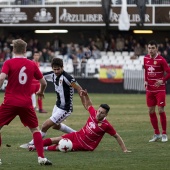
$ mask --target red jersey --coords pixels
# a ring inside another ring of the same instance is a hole
[[[85,125],[80,131],[76,132],[75,133],[78,141],[84,149],[91,150],[91,151],[95,149],[96,148],[106,132],[112,136],[114,136],[116,133],[116,131],[109,122],[105,119],[100,122],[96,119],[96,117],[97,111],[92,107],[94,106],[90,106],[88,112],[89,110],[90,116],[87,121]]]
[[[42,79],[44,77],[43,76],[39,69],[33,61],[29,60],[26,58],[14,58],[4,62],[4,64],[2,68],[2,72],[8,75],[8,83],[5,92],[4,100],[4,104],[9,105],[17,106],[22,107],[32,107],[31,92],[31,87],[32,81],[34,77],[38,80]]]
[[[165,83],[170,77],[170,69],[166,61],[162,56],[158,55],[154,58],[151,58],[150,55],[146,55],[144,58],[144,62],[145,76],[145,81],[149,82],[148,83],[147,89],[145,90],[154,92],[159,91],[165,91]],[[159,87],[155,87],[155,82],[158,80],[163,80],[163,84]],[[164,76],[166,71],[166,76]]]

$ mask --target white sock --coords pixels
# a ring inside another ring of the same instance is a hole
[[[46,133],[41,131],[40,132],[43,139],[46,135]],[[34,145],[34,140],[32,139],[29,143],[30,145]]]
[[[33,93],[31,97],[32,99],[32,104],[35,109],[36,105],[36,97],[35,92],[34,95]]]
[[[66,125],[62,123],[60,124],[61,126],[59,130],[65,133],[77,132],[75,130]]]
[[[46,135],[46,132],[44,132],[40,131],[42,137],[43,139]]]
[[[48,150],[48,146],[44,147],[43,146],[44,151],[47,151]]]
[[[34,145],[34,140],[32,139],[29,143],[30,145]]]

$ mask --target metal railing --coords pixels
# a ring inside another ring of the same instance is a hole
[[[7,0],[0,0],[0,5],[10,5],[8,6],[15,5],[101,5],[101,0]],[[147,0],[147,5],[164,4],[170,4],[170,0]],[[122,0],[111,0],[112,5],[120,5],[122,4]],[[127,5],[135,5],[136,0],[127,0]]]

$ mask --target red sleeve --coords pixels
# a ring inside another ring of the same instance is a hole
[[[92,115],[96,113],[96,111],[93,106],[90,106],[88,109],[88,110],[91,116]]]
[[[106,127],[108,127],[106,131],[106,133],[111,134],[109,135],[114,136],[116,133],[116,131],[112,125],[108,122],[108,126]]]
[[[34,75],[35,79],[39,80],[43,78],[43,76],[41,72],[37,66],[36,65],[35,63],[35,70],[36,70]]]
[[[10,60],[8,60],[4,62],[1,72],[2,72],[6,74],[8,74],[9,70],[9,65],[8,64]]]

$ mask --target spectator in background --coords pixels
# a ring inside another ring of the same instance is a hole
[[[123,51],[125,51],[130,52],[131,48],[130,44],[128,39],[125,39],[125,41]]]
[[[51,62],[55,56],[55,53],[50,49],[48,49],[47,52],[48,57],[50,64]]]
[[[141,55],[143,55],[143,49],[140,44],[141,43],[137,43],[137,44],[134,49],[134,56],[131,57],[134,59],[135,59],[139,57]]]
[[[116,39],[116,49],[117,51],[121,51],[122,52],[124,48],[124,39],[121,35],[120,33]]]
[[[5,51],[5,56],[4,61],[8,60],[12,58],[12,54],[10,48],[5,48],[4,53]]]
[[[4,62],[5,58],[5,54],[3,50],[0,48],[0,62]]]
[[[83,49],[83,48],[84,47],[80,46],[77,51],[77,57],[80,61],[84,59],[85,59],[85,55]]]
[[[49,62],[49,57],[47,51],[47,49],[45,48],[43,48],[41,54],[40,61],[45,62]]]
[[[101,58],[101,54],[99,48],[98,50],[97,46],[94,45],[92,48],[92,56],[94,59],[98,59]]]
[[[170,43],[167,43],[166,46],[166,50],[169,56],[170,54]]]
[[[163,53],[163,52],[165,49],[163,42],[162,44],[161,42],[158,46],[158,50],[162,55]]]
[[[68,51],[67,46],[66,44],[62,43],[60,49],[59,50],[59,54],[64,56],[67,55]]]
[[[56,35],[55,35],[54,39],[52,41],[52,47],[54,52],[56,51],[60,51],[59,50],[61,47],[62,42],[60,38]]]
[[[85,59],[87,59],[87,60],[91,58],[92,54],[92,52],[90,50],[89,46],[85,46],[87,47],[84,47],[84,51]]]
[[[101,52],[102,50],[103,52],[103,43],[99,37],[97,37],[95,43],[95,44]]]
[[[33,49],[36,48],[38,50],[36,51],[41,51],[42,49],[41,44],[38,39],[34,39],[33,42]]]
[[[164,50],[162,54],[163,58],[164,57],[168,64],[170,64],[170,56],[167,51],[168,50]]]
[[[113,51],[114,53],[116,50],[116,46],[115,39],[112,37],[109,44],[109,51]]]

